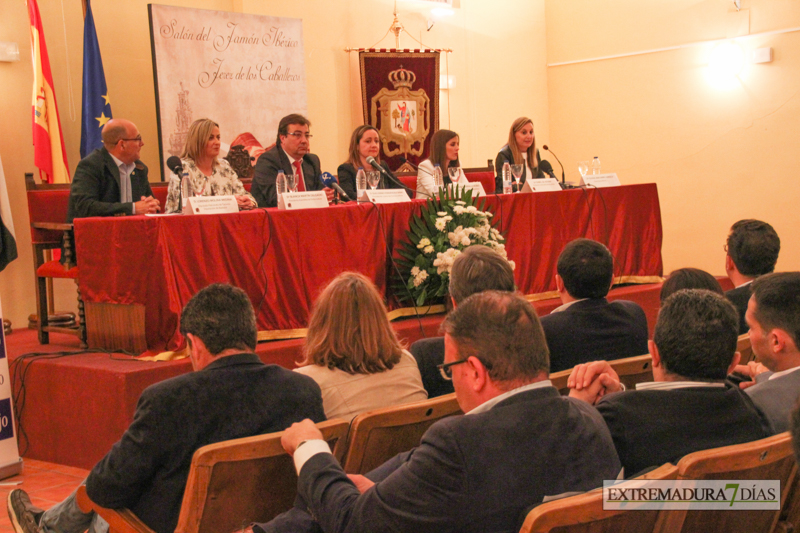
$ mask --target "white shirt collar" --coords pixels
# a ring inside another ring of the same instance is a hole
[[[575,303],[589,299],[587,298],[581,298],[583,299],[574,300],[570,302],[565,303],[551,311],[551,313],[561,312],[565,310]]]
[[[131,163],[127,164],[120,160],[115,156],[109,152],[117,167],[126,175],[130,174],[131,170],[135,167],[135,163]]]
[[[487,401],[468,412],[467,415],[477,414],[485,412],[489,410],[497,404],[514,395],[536,389],[552,386],[552,382],[549,379],[528,384],[506,392]]]
[[[800,370],[800,366],[798,366],[789,369],[771,374],[768,378],[768,380],[770,380],[781,377],[788,374],[798,370]]]
[[[737,288],[743,287],[753,283],[754,280],[750,280],[741,284],[736,287]]]
[[[636,390],[671,390],[694,387],[705,387],[724,388],[726,384],[715,382],[705,382],[683,381],[665,381],[661,382],[645,382],[636,384]]]
[[[280,148],[282,152],[286,155],[289,160],[289,161],[292,166],[294,162],[298,160],[294,158],[290,155],[281,147]],[[302,157],[300,160],[302,161]]]

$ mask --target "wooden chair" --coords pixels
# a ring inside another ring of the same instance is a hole
[[[652,531],[658,517],[659,510],[647,511],[603,510],[602,487],[593,491],[545,503],[536,507],[528,513],[519,533],[548,533],[552,532],[567,533],[613,533],[625,531],[636,532],[647,532]],[[666,464],[661,467],[635,479],[676,480],[678,469],[676,465]]]
[[[296,496],[297,478],[292,458],[285,453],[280,443],[282,432],[243,438],[207,445],[197,450],[193,457],[176,530],[179,533],[206,533],[233,532],[252,522],[265,522],[292,508]],[[94,511],[110,523],[110,533],[148,533],[152,531],[128,509],[113,510],[100,507],[89,499],[84,486],[80,486],[77,495],[78,506],[85,512]],[[348,427],[346,420],[334,419],[317,425],[332,448],[336,457],[340,459]]]
[[[652,366],[652,357],[648,354],[609,361],[608,362],[620,377],[620,381],[624,384],[627,390],[634,389],[636,384],[643,382],[648,382],[653,381]],[[569,389],[567,386],[567,380],[573,369],[569,369],[550,374],[550,379],[553,385],[559,390],[562,395],[569,395]]]
[[[751,361],[755,361],[755,356],[752,349],[749,333],[745,333],[738,337],[737,346],[737,350],[741,356],[739,364],[745,365]]]
[[[239,145],[232,146],[225,158],[228,161],[240,180],[252,178],[254,170],[253,165],[254,158],[246,151],[244,145],[238,144]]]
[[[787,432],[758,441],[696,452],[683,457],[678,463],[678,480],[781,480],[781,507],[786,500],[788,489],[793,483],[797,472],[797,467],[792,450],[791,435]],[[779,522],[780,510],[719,511],[715,510],[694,511],[680,510],[660,511],[654,532],[659,533],[710,531],[715,533],[738,532],[772,532]]]
[[[435,422],[443,418],[461,413],[454,393],[423,401],[384,408],[360,414],[352,421],[348,441],[347,452],[343,463],[345,471],[352,474],[365,474],[399,453],[411,450],[418,445],[423,434]]]
[[[37,326],[39,344],[49,344],[49,332],[65,333],[75,335],[80,339],[82,348],[86,346],[85,310],[78,285],[79,270],[73,259],[72,224],[66,223],[69,192],[70,184],[36,184],[32,173],[26,173],[25,177],[32,242],[36,293]],[[72,326],[72,319],[68,320],[66,324],[51,324],[51,317],[54,313],[52,279],[71,279],[75,282],[78,295],[78,320],[76,326]],[[51,257],[51,250],[62,248],[62,240],[63,244],[65,265]]]

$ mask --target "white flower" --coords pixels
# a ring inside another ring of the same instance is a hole
[[[420,268],[416,266],[415,266],[411,269],[410,274],[415,277],[420,273]]]
[[[510,265],[512,270],[515,270],[515,266],[516,266],[514,261],[512,260],[508,260],[508,262]]]
[[[428,276],[428,272],[424,270],[421,270],[414,278],[413,283],[415,287],[419,287],[424,281]]]
[[[426,255],[427,254],[434,252],[434,247],[431,245],[427,246],[423,249],[423,251]]]
[[[446,227],[447,221],[442,218],[437,218],[435,222],[435,225],[436,229],[440,231],[444,231]]]
[[[467,212],[473,214],[478,213],[478,209],[475,206],[471,205],[467,207],[466,208]]]
[[[453,207],[453,212],[457,215],[465,214],[466,210],[463,206],[457,205]]]
[[[418,249],[422,249],[427,246],[431,245],[431,241],[427,238],[422,238],[417,246]]]
[[[487,217],[492,217],[493,215],[493,213],[489,212],[484,212],[484,215]]]
[[[457,205],[462,206],[466,205],[466,202],[462,201],[463,200],[459,200],[455,202]]]
[[[445,217],[447,214],[447,212],[443,211],[437,212],[437,214],[440,217]]]

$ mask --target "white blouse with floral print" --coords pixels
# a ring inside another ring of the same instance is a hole
[[[248,193],[227,160],[219,158],[211,176],[207,176],[198,168],[192,159],[182,159],[183,169],[187,174],[192,183],[195,194],[205,196],[222,196],[226,195],[245,196],[251,200],[253,207],[258,204],[250,193]],[[165,207],[165,213],[178,213],[182,211],[180,203],[181,194],[180,177],[173,173],[170,179]],[[202,194],[197,193],[202,190]]]

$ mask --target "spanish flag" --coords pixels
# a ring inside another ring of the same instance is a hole
[[[33,124],[34,163],[43,175],[43,180],[52,183],[68,183],[70,179],[67,159],[54,91],[50,65],[38,7],[36,0],[27,0],[31,27],[31,39],[34,77],[32,102]]]

